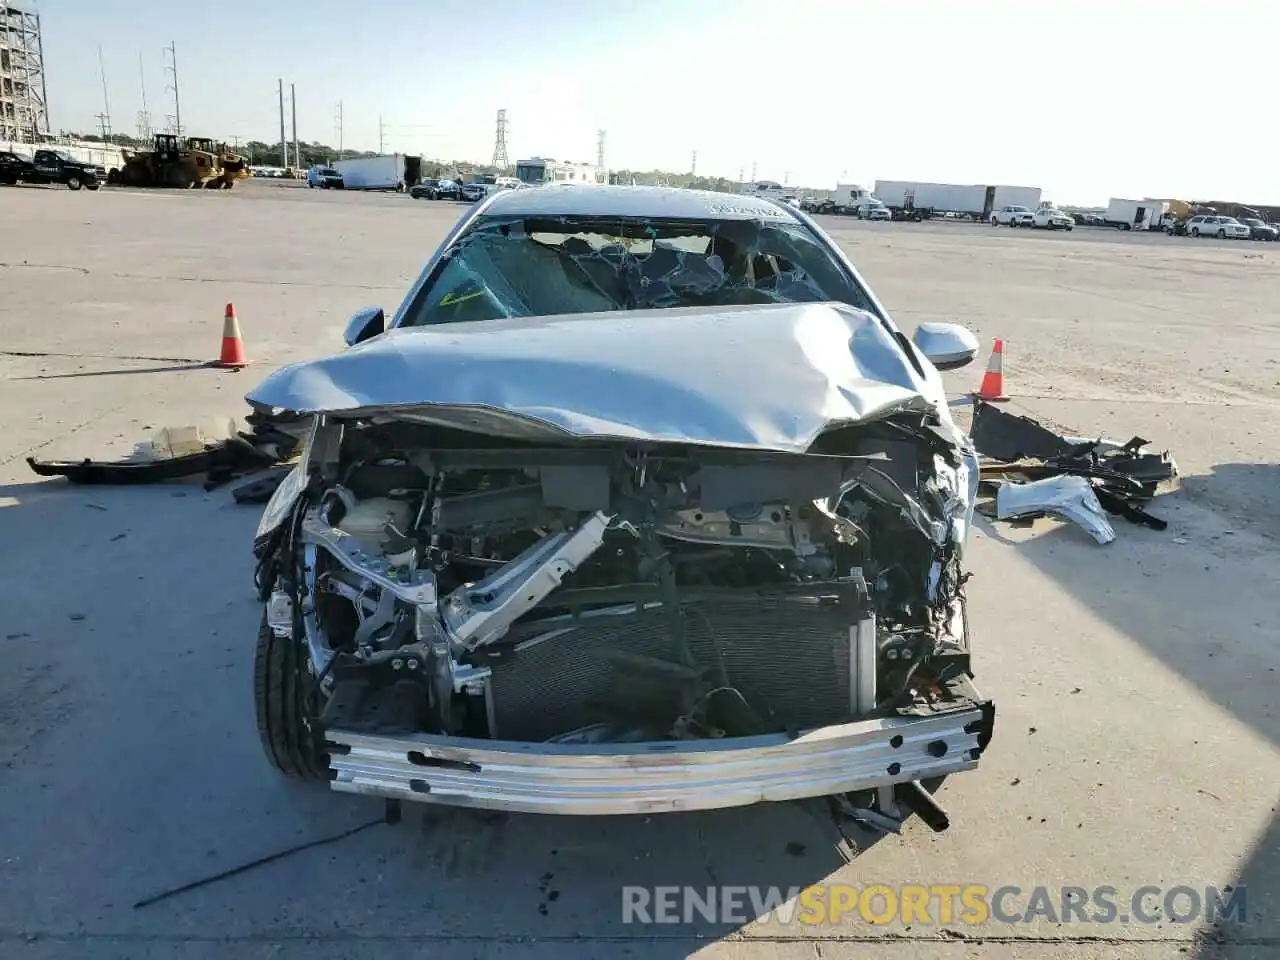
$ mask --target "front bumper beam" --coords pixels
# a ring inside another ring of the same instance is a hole
[[[425,735],[372,736],[333,728],[325,730],[333,790],[388,798],[512,812],[589,815],[671,812],[724,808],[845,793],[940,776],[976,768],[980,754],[990,739],[994,713],[990,703],[965,704],[946,712],[833,725],[800,733],[700,741],[665,741],[604,745],[573,745],[498,741]]]

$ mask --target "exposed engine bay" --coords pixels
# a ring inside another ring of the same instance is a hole
[[[930,715],[966,701],[969,664],[960,555],[969,478],[953,444],[932,414],[909,413],[833,431],[805,455],[689,445],[594,441],[526,442],[388,416],[316,419],[290,518],[257,541],[258,577],[272,633],[304,641],[319,735],[332,728],[373,736],[416,734],[552,744],[611,744],[712,740],[797,732],[856,720]]]

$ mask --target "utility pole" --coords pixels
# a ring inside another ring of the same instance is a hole
[[[285,134],[285,121],[283,93],[283,80],[278,78],[279,116],[282,166],[287,169],[289,165],[288,160],[288,146]]]
[[[99,119],[102,129],[102,135],[104,143],[110,142],[111,131],[110,110],[103,55],[103,49],[100,42],[98,48],[100,71],[104,100],[104,110]]]
[[[182,130],[180,110],[180,99],[177,68],[176,63],[176,48],[172,40],[170,45],[162,50],[169,54],[171,63],[165,69],[172,74],[172,85],[165,88],[172,90],[174,98],[174,133],[177,137],[182,135]]]
[[[301,164],[298,143],[297,128],[296,105],[296,89],[295,85],[291,83],[291,103],[292,125],[292,131],[294,162],[296,166],[300,168]]]
[[[691,176],[696,176],[697,156],[697,151],[693,149],[692,153],[691,168]]]
[[[335,127],[336,137],[338,144],[338,160],[343,159],[343,102],[339,101],[336,112],[335,121]]]
[[[757,162],[753,160],[751,171],[751,178],[753,182],[757,179]]]
[[[378,153],[381,155],[384,151],[384,132],[385,128],[382,115],[380,113],[379,118],[379,148]]]

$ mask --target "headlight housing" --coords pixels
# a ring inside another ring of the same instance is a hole
[[[306,487],[308,479],[308,463],[319,422],[319,417],[313,417],[311,427],[302,445],[299,460],[276,489],[265,507],[255,535],[255,541],[269,534],[284,522],[289,515],[298,498]]]

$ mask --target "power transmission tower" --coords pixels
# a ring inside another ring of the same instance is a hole
[[[753,160],[751,171],[751,178],[753,182],[757,179],[757,162]]]
[[[606,130],[600,129],[598,132],[597,167],[599,176],[604,176],[607,170],[606,163]]]
[[[343,159],[343,102],[339,101],[336,111],[335,122],[335,130],[338,147],[338,160]]]
[[[691,176],[696,176],[697,156],[697,151],[693,149],[692,153],[691,168]]]
[[[111,126],[109,100],[107,85],[105,75],[105,70],[102,45],[98,44],[98,48],[100,72],[104,99],[104,110],[97,118],[101,126],[103,142],[109,144],[111,135]]]
[[[497,113],[495,144],[492,165],[503,170],[508,169],[509,163],[507,141],[508,126],[507,113],[506,109],[499,109]]]
[[[180,99],[177,68],[176,63],[176,48],[173,42],[168,47],[163,48],[163,52],[168,53],[170,58],[170,64],[165,67],[166,71],[172,74],[172,85],[166,86],[166,90],[171,90],[174,97],[173,133],[177,136],[182,136],[182,130],[180,108]]]
[[[381,113],[379,116],[379,148],[378,153],[381,154],[384,152],[385,126]]]
[[[142,108],[137,115],[137,132],[139,141],[144,143],[151,139],[152,134],[150,114],[147,105],[145,76],[142,51],[139,51],[139,72]]]

